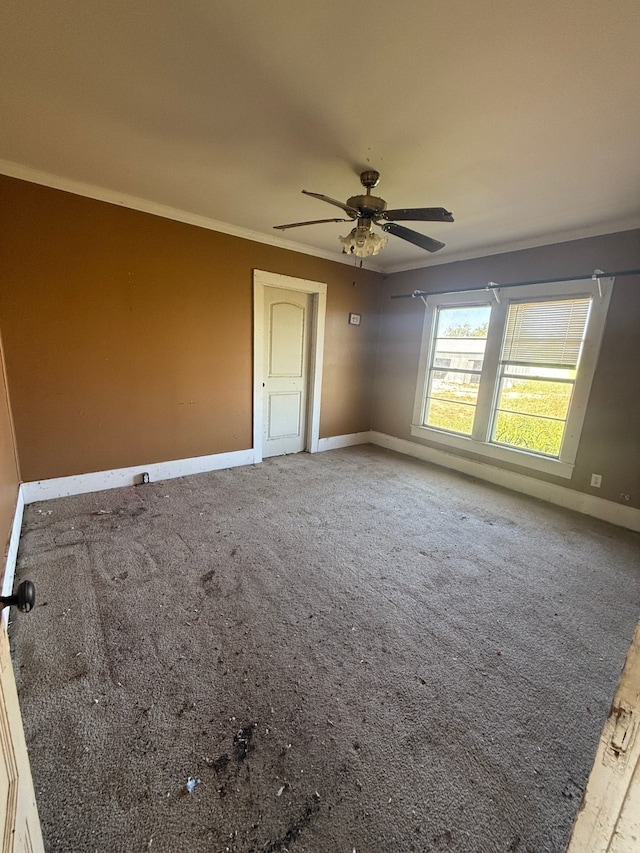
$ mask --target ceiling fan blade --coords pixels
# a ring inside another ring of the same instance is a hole
[[[330,222],[351,222],[355,219],[337,218],[331,219],[324,219],[300,222],[273,226],[275,229],[282,230],[301,226],[312,225]]]
[[[429,208],[395,209],[384,211],[381,215],[382,218],[390,221],[400,221],[404,220],[415,221],[429,221],[452,222],[454,221],[452,214],[444,208],[440,207],[431,207]]]
[[[344,203],[325,195],[303,190],[302,193],[317,198],[340,208],[354,218],[357,218],[358,214],[358,210]]]
[[[445,244],[427,236],[407,228],[403,226],[392,223],[378,223],[382,230],[414,244],[430,252],[435,252],[443,248]]]

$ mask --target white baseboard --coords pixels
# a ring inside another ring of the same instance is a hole
[[[52,479],[29,482],[22,485],[24,504],[30,504],[39,501],[134,485],[141,482],[141,475],[148,472],[151,483],[201,473],[252,464],[255,458],[254,449],[240,451],[223,453],[130,467]]]
[[[14,581],[17,557],[22,524],[24,505],[23,487],[19,485],[16,500],[16,504],[13,522],[10,535],[4,569],[1,592],[1,596],[7,596],[12,594]],[[8,606],[2,610],[2,620],[5,626],[7,625],[9,610]]]
[[[635,531],[640,532],[640,510],[531,477],[375,431],[368,431],[319,439],[318,452],[369,443],[469,475],[495,484]],[[22,484],[19,492],[5,575],[5,581],[9,575],[10,556],[13,552],[12,583],[24,505],[39,501],[132,485],[139,482],[143,472],[147,472],[152,482],[228,468],[255,464],[254,449],[145,465],[27,483]]]
[[[371,435],[370,431],[342,435],[319,439],[318,444],[318,451],[334,450],[350,446],[372,443]]]
[[[515,491],[597,518],[640,533],[640,510],[518,473],[459,456],[437,449],[374,431],[372,431],[370,440],[372,444],[405,454],[421,460],[458,471]]]

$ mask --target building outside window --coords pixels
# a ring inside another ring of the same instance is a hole
[[[498,292],[498,298],[486,291],[428,296],[412,434],[438,443],[567,477],[572,474],[613,283],[611,278],[509,288]]]

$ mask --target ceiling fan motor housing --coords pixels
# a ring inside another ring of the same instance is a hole
[[[361,216],[365,216],[370,218],[374,218],[387,209],[387,203],[384,199],[366,194],[368,195],[353,196],[347,200],[347,206],[351,207],[359,211]]]
[[[430,252],[435,252],[445,247],[444,243],[401,225],[397,224],[397,220],[447,222],[454,222],[452,214],[443,207],[401,208],[388,210],[387,203],[384,199],[371,195],[371,189],[377,186],[381,175],[375,170],[365,170],[360,173],[360,182],[366,190],[366,194],[353,196],[348,199],[346,204],[323,194],[302,190],[304,194],[317,198],[341,209],[349,218],[335,218],[307,221],[274,226],[280,230],[302,226],[333,222],[344,222],[357,220],[357,224],[347,237],[340,237],[345,252],[354,253],[362,257],[377,253],[386,243],[388,239],[375,233],[372,226],[377,225],[384,231],[400,238]]]
[[[379,182],[380,178],[380,173],[375,170],[365,170],[360,173],[360,179],[363,186],[369,190],[376,187]]]
[[[360,173],[360,179],[361,183],[367,190],[366,195],[353,196],[346,201],[348,206],[358,210],[360,217],[375,218],[387,208],[387,204],[385,200],[370,194],[372,188],[376,187],[380,179],[380,173],[375,170],[365,170]]]

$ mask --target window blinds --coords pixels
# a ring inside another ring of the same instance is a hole
[[[533,366],[538,365],[563,368],[577,368],[589,313],[591,298],[586,297],[562,300],[510,303],[501,357],[502,364]]]

